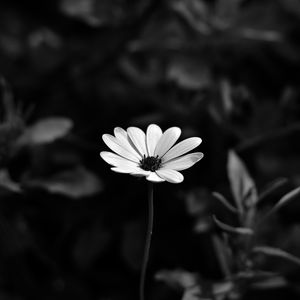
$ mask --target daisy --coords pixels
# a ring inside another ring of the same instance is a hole
[[[105,134],[101,137],[105,143],[113,152],[104,151],[99,154],[107,163],[114,166],[110,169],[116,172],[130,174],[136,176],[145,176],[148,181],[155,182],[160,182],[167,181],[171,183],[179,183],[183,181],[184,177],[179,171],[181,171],[191,167],[203,157],[203,153],[197,152],[186,154],[201,144],[202,140],[198,137],[193,137],[186,139],[175,145],[181,133],[181,129],[177,127],[172,127],[163,132],[159,126],[152,124],[148,126],[146,133],[136,127],[129,127],[126,131],[118,126],[114,130],[114,136],[109,134]]]

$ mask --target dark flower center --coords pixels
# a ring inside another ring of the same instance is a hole
[[[161,165],[161,160],[158,156],[154,157],[155,156],[150,156],[146,157],[145,154],[143,158],[140,162],[140,167],[145,170],[147,171],[151,171],[153,172],[159,169]]]

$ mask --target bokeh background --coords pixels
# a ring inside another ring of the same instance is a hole
[[[147,185],[145,180],[111,172],[109,167],[99,156],[99,152],[107,149],[101,139],[102,133],[112,133],[114,127],[137,126],[145,130],[149,123],[159,124],[164,130],[174,125],[182,129],[182,137],[199,136],[204,140],[199,149],[206,156],[196,166],[184,172],[185,180],[181,185],[164,184],[155,185],[155,224],[147,282],[147,298],[157,300],[182,299],[184,290],[172,285],[176,269],[196,274],[207,283],[223,279],[212,236],[219,232],[211,218],[214,213],[221,219],[230,221],[232,217],[212,195],[213,191],[221,192],[232,201],[227,171],[227,153],[232,148],[245,163],[260,192],[270,182],[280,178],[287,179],[266,202],[266,208],[300,183],[300,39],[300,2],[296,0],[78,0],[27,1],[11,0],[0,2],[0,114],[1,118],[0,131],[0,300],[44,299],[137,300],[141,260],[146,228],[147,206]],[[266,243],[287,250],[300,257],[300,199],[296,199],[279,212],[267,230]],[[284,287],[273,285],[267,290],[246,291],[240,299],[297,299],[299,294],[300,267],[280,259],[272,260],[263,259],[262,263],[267,269],[282,273],[288,284]],[[158,277],[162,269],[171,271]],[[184,300],[204,299],[194,296]]]

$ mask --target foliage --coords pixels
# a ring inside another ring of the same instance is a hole
[[[299,50],[300,6],[297,0],[260,1],[256,0],[80,0],[30,1],[13,0],[0,2],[0,265],[0,299],[84,299],[119,300],[136,299],[145,232],[146,200],[146,185],[137,179],[112,173],[98,156],[105,146],[99,137],[117,126],[124,128],[135,126],[145,129],[149,123],[157,123],[164,129],[173,126],[182,127],[182,138],[199,135],[203,140],[201,148],[205,155],[200,165],[186,172],[184,182],[175,188],[167,184],[155,186],[155,224],[147,283],[148,299],[166,300],[223,299],[299,299],[299,188],[300,183],[299,142],[300,122],[299,79],[300,61]]]

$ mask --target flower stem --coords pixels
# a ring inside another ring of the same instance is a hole
[[[149,258],[150,249],[152,232],[153,228],[153,217],[154,213],[153,204],[153,183],[150,182],[148,188],[148,223],[146,239],[145,245],[144,252],[142,267],[140,283],[140,300],[144,300],[145,298],[144,293],[145,295],[145,287],[146,271]]]

